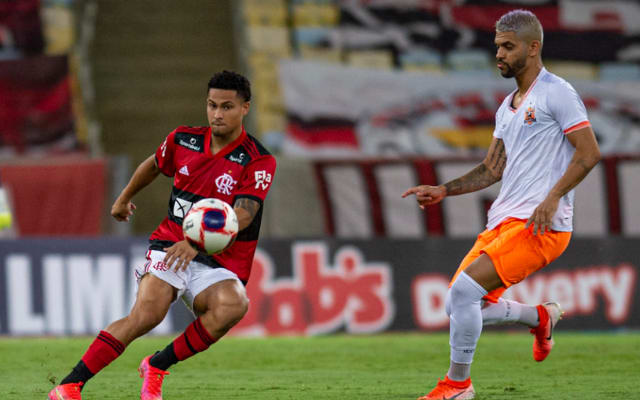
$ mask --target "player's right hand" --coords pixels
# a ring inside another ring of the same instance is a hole
[[[416,200],[420,208],[423,209],[429,205],[435,204],[441,201],[446,195],[446,188],[442,185],[438,186],[424,185],[421,185],[410,188],[402,194],[402,197],[405,198],[410,195],[415,195]]]
[[[133,215],[133,212],[136,208],[135,204],[129,201],[127,202],[123,202],[116,200],[111,209],[111,214],[116,220],[121,221],[129,221],[131,215]]]
[[[191,246],[187,240],[183,240],[173,244],[173,245],[164,249],[166,254],[163,260],[170,270],[175,263],[174,271],[178,272],[180,270],[184,271],[199,252]]]

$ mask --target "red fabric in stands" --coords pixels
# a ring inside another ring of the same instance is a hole
[[[95,160],[82,157],[72,157],[60,159],[47,160],[17,165],[0,165],[0,177],[3,187],[7,189],[18,236],[43,236],[59,235],[77,236],[98,235],[102,233],[101,223],[105,205],[106,175],[105,161],[100,159]]]

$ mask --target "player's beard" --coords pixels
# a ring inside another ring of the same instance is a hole
[[[225,125],[223,126],[212,126],[211,128],[213,136],[218,137],[225,137],[229,135],[233,130],[229,126]]]
[[[500,71],[501,75],[505,78],[512,78],[516,76],[519,72],[523,70],[526,65],[527,54],[525,54],[520,58],[515,60],[514,65],[510,65],[504,61],[500,62],[506,67],[506,71]]]

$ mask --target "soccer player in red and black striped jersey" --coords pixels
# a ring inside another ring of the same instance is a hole
[[[157,326],[165,317],[172,302],[181,297],[197,318],[184,332],[164,349],[143,359],[139,369],[143,381],[141,400],[159,400],[162,395],[162,382],[170,366],[208,348],[218,340],[246,314],[248,301],[244,286],[249,277],[260,228],[263,204],[274,177],[276,166],[275,158],[253,137],[245,132],[242,122],[250,107],[251,92],[248,80],[237,73],[224,71],[214,75],[209,82],[206,103],[209,127],[180,127],[171,132],[154,154],[141,163],[112,207],[111,215],[120,221],[128,221],[136,207],[131,200],[135,194],[152,182],[160,173],[173,178],[168,214],[151,236],[146,264],[136,269],[138,291],[136,301],[129,315],[112,323],[101,331],[69,375],[49,393],[49,400],[80,399],[81,389],[86,382],[120,355],[129,343]],[[191,205],[200,199],[214,197],[233,204],[239,223],[239,233],[233,245],[221,254],[211,256],[198,252],[184,239],[181,223]]]

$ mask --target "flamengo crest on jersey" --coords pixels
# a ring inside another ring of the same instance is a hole
[[[232,191],[234,186],[237,182],[230,174],[224,173],[216,178],[215,181],[217,188],[218,193],[221,193],[227,195],[231,195],[231,191]]]
[[[276,168],[275,158],[263,147],[261,143],[243,130],[241,136],[215,154],[211,153],[211,131],[209,127],[189,127],[181,126],[171,133],[156,151],[156,161],[162,173],[173,178],[173,186],[169,200],[168,215],[151,235],[151,248],[160,250],[168,244],[183,240],[183,236],[181,224],[192,204],[203,198],[218,198],[232,205],[236,199],[245,197],[257,202],[261,205],[251,224],[240,232],[234,244],[224,252],[209,258],[212,264],[216,263],[236,273],[240,279],[245,281],[248,277],[257,243],[261,222],[263,202],[270,188]]]
[[[493,136],[503,141],[507,158],[507,162],[502,176],[500,193],[489,210],[487,228],[492,229],[508,217],[528,219],[547,194],[565,172],[575,151],[565,135],[589,125],[586,109],[577,92],[566,81],[543,68],[525,95],[517,109],[511,107],[513,97],[517,90],[507,96],[496,113],[496,127]],[[557,210],[552,220],[552,229],[558,231],[572,231],[572,224],[574,191],[572,190],[560,199]]]

